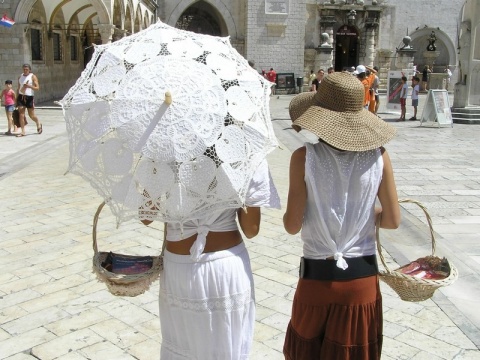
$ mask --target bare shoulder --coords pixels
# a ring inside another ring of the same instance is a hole
[[[301,147],[295,150],[292,154],[292,159],[300,159],[305,158],[306,154],[306,147],[304,146]]]

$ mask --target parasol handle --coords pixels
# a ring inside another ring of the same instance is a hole
[[[167,105],[171,105],[172,101],[172,97],[170,92],[168,90],[165,94],[165,102]]]
[[[139,140],[134,149],[134,152],[140,152],[147,141],[149,137],[155,128],[158,124],[160,120],[165,114],[172,103],[172,97],[170,92],[166,90],[165,95],[165,99],[163,104],[159,108],[157,112],[152,120]]]

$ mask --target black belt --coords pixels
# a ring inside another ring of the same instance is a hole
[[[315,280],[331,281],[340,280],[350,280],[374,275],[378,274],[378,266],[376,258],[376,255],[370,255],[353,258],[344,258],[348,265],[348,268],[344,270],[336,266],[336,260],[332,259],[319,260],[315,259],[306,259],[301,256],[300,269],[300,278]]]

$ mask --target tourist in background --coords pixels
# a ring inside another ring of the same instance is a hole
[[[414,77],[413,78],[413,87],[411,95],[412,103],[412,105],[414,109],[414,115],[408,120],[417,120],[417,110],[419,99],[419,93],[420,89],[419,84],[420,79],[416,76]]]
[[[4,135],[13,135],[12,130],[15,131],[13,121],[13,112],[15,108],[16,95],[14,90],[12,88],[13,84],[12,80],[5,80],[5,86],[1,94],[1,100],[5,110],[7,121],[8,128]]]
[[[322,81],[324,77],[324,71],[325,70],[321,69],[319,70],[318,71],[316,77],[312,82],[311,91],[313,91],[313,92],[317,91],[319,85]]]
[[[35,113],[34,96],[34,91],[38,91],[40,88],[37,76],[31,72],[31,66],[28,64],[23,64],[23,72],[18,79],[18,90],[17,105],[19,112],[19,120],[21,129],[21,133],[16,136],[18,137],[22,137],[26,135],[25,130],[25,112],[27,109],[29,117],[36,123],[38,135],[43,133],[43,127]]]
[[[428,78],[430,73],[432,72],[429,66],[430,65],[425,65],[423,70],[422,73],[422,89],[423,91],[427,91],[429,89],[427,88],[428,82]]]
[[[444,71],[447,76],[446,79],[445,89],[448,91],[449,90],[449,86],[451,81],[452,73],[449,66],[447,65]]]
[[[396,121],[405,121],[406,111],[406,101],[408,97],[408,89],[407,78],[406,76],[402,76],[401,81],[400,102],[401,109],[401,113],[400,118]]]
[[[266,74],[267,81],[268,80],[273,83],[274,83],[271,88],[271,94],[274,95],[276,94],[276,86],[277,74],[272,67]]]

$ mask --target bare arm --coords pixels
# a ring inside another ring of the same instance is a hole
[[[377,72],[374,68],[367,65],[365,65],[365,68],[369,70],[371,73],[376,74]]]
[[[290,168],[290,180],[287,205],[287,208],[283,218],[285,230],[290,234],[295,234],[301,231],[307,196],[306,185],[304,180],[305,174],[305,165],[306,149],[305,147],[301,147],[294,152],[291,157]]]
[[[36,91],[40,89],[38,78],[34,74],[32,77],[32,84],[26,84],[25,86],[32,89]]]
[[[381,217],[380,226],[381,228],[394,229],[398,228],[400,221],[400,210],[396,188],[391,161],[387,152],[383,147],[382,150],[382,155],[384,164],[382,181],[381,182],[378,193],[378,197],[382,208],[376,208],[376,215]]]
[[[244,210],[243,208],[239,209],[237,213],[240,226],[245,236],[250,239],[256,236],[260,230],[261,210],[259,207],[248,207]]]

